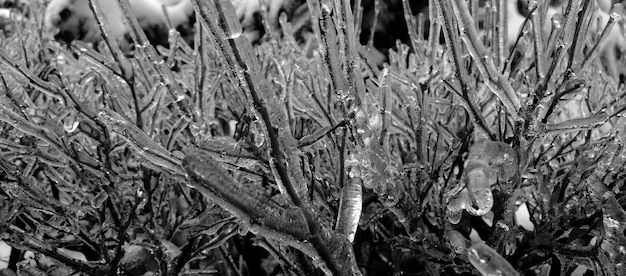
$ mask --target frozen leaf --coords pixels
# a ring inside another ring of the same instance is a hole
[[[487,245],[483,241],[472,245],[467,251],[469,260],[474,267],[484,276],[519,276],[518,272],[512,267],[510,263],[495,250]]]

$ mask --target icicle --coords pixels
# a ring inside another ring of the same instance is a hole
[[[346,236],[350,242],[353,242],[361,215],[362,207],[362,186],[360,178],[351,178],[346,184],[344,188],[343,186],[338,215],[336,230]]]
[[[468,201],[468,194],[467,189],[464,189],[452,197],[449,201],[447,205],[447,217],[451,224],[458,224],[462,217],[462,211],[466,209]]]
[[[624,257],[624,249],[623,242],[626,238],[625,234],[626,228],[626,213],[612,192],[606,192],[603,196],[602,211],[603,221],[604,237],[601,242],[600,247],[605,255],[608,256],[609,261],[617,267],[623,267],[626,265]],[[616,275],[621,275],[623,274],[616,273]]]
[[[494,201],[493,200],[493,195],[491,189],[491,184],[496,182],[491,174],[489,168],[475,164],[469,164],[466,168],[466,172],[465,176],[468,193],[470,201],[466,204],[466,209],[471,215],[480,216],[487,214],[492,209]]]

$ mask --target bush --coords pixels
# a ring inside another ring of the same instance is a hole
[[[262,43],[254,48],[242,33],[230,1],[194,1],[199,24],[193,49],[173,34],[171,50],[151,47],[135,21],[130,29],[137,48],[133,58],[125,57],[110,36],[96,51],[79,42],[63,48],[38,29],[42,6],[33,5],[29,21],[19,22],[15,35],[1,40],[0,171],[0,234],[13,247],[11,267],[26,275],[209,275],[323,275],[451,275],[480,273],[484,275],[556,275],[588,270],[599,275],[623,275],[626,271],[626,216],[624,124],[624,83],[618,80],[623,61],[605,60],[623,53],[603,44],[609,36],[592,24],[599,13],[594,1],[570,1],[552,23],[551,33],[545,37],[542,26],[548,0],[528,7],[530,15],[516,42],[506,43],[506,1],[469,1],[431,1],[427,28],[409,12],[408,0],[403,2],[411,46],[399,44],[389,52],[389,62],[380,68],[358,42],[349,1],[307,1],[313,34],[294,36],[295,28],[282,16],[280,30],[270,30]],[[617,27],[624,8],[614,5],[607,28]],[[528,207],[530,226],[515,215],[520,205]],[[33,252],[34,256],[20,260],[20,252]]]

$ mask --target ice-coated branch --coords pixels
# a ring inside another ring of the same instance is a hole
[[[539,104],[539,103],[544,97],[551,79],[557,67],[566,55],[572,44],[572,41],[576,28],[574,19],[577,18],[579,5],[580,5],[580,0],[573,0],[568,2],[568,4],[565,10],[564,21],[561,28],[553,28],[553,32],[558,29],[562,30],[554,36],[562,35],[559,37],[555,37],[556,43],[556,48],[553,59],[543,79],[538,81],[538,84],[534,92],[532,100],[529,109],[528,116],[533,113]],[[556,22],[553,19],[553,25],[561,25]],[[527,127],[530,123],[527,117],[526,123]]]
[[[494,39],[496,62],[500,71],[504,70],[505,58],[505,46],[508,42],[506,33],[508,29],[507,26],[507,10],[508,0],[492,0],[492,5],[497,7],[497,11],[495,27]]]
[[[61,262],[66,265],[85,273],[92,275],[103,275],[108,270],[108,266],[97,263],[87,262],[73,258],[62,253],[56,245],[51,244],[29,234],[23,230],[13,225],[10,225],[6,232],[13,236],[12,240],[8,240],[8,243],[13,246],[19,248],[23,248],[27,250],[43,254]]]
[[[303,147],[308,146],[323,138],[323,137],[336,130],[337,128],[342,127],[346,125],[347,121],[342,121],[337,124],[333,126],[323,127],[316,131],[308,135],[301,138],[298,142],[298,146],[299,148]]]
[[[613,6],[612,11],[609,17],[609,19],[600,36],[591,50],[589,50],[585,56],[584,60],[582,62],[581,68],[586,68],[589,62],[595,60],[602,46],[612,32],[611,31],[620,20],[624,20],[623,17],[625,13],[623,3],[618,3]]]
[[[359,104],[365,90],[363,78],[361,77],[359,56],[358,52],[359,42],[357,38],[354,24],[350,24],[347,22],[354,22],[350,0],[335,0],[335,10],[338,22],[337,29],[343,37],[343,47],[342,51],[345,55],[344,74],[347,79],[349,85],[350,91],[347,91],[354,102],[354,104]]]
[[[134,85],[134,73],[131,66],[132,66],[128,59],[125,57],[119,46],[119,45],[114,37],[110,35],[110,32],[105,23],[101,7],[99,1],[89,0],[89,6],[92,11],[97,22],[104,41],[111,52],[115,60],[121,74],[125,81],[128,85],[133,97],[135,113],[135,124],[141,129],[144,127],[143,118],[137,94]]]
[[[43,81],[43,80],[34,74],[23,65],[15,61],[4,51],[0,48],[0,63],[4,63],[7,68],[11,70],[18,75],[25,78],[29,81],[29,85],[35,89],[53,98],[57,99],[63,103],[65,103],[65,98],[61,94],[62,89],[48,82]]]
[[[446,44],[450,52],[455,69],[455,76],[459,84],[460,84],[461,92],[459,93],[466,102],[468,110],[474,118],[478,126],[490,137],[494,139],[496,137],[486,123],[485,119],[472,96],[468,86],[468,74],[464,64],[463,55],[461,47],[461,40],[459,37],[457,21],[454,17],[452,7],[450,1],[437,0],[436,2],[437,10],[440,12],[444,22],[443,26],[444,30],[444,35],[446,40]],[[444,83],[448,84],[452,91],[458,91],[453,84],[444,80]]]
[[[348,86],[347,81],[344,76],[341,64],[341,55],[337,46],[339,42],[338,36],[332,16],[333,4],[329,1],[313,0],[315,1],[307,1],[315,31],[319,29],[319,37],[321,41],[321,45],[320,45],[324,60],[327,67],[331,82],[335,93],[337,94],[344,93],[348,93]],[[343,112],[347,112],[345,106]]]
[[[511,115],[516,121],[521,119],[518,113],[521,105],[520,101],[507,78],[498,71],[494,63],[492,56],[483,44],[475,27],[474,20],[469,12],[467,5],[464,0],[453,1],[453,6],[462,36],[461,37],[474,61],[486,84],[490,89],[500,100]]]
[[[240,144],[236,142],[231,138],[224,138],[216,137],[205,141],[201,141],[196,144],[202,149],[220,156],[223,159],[227,159],[229,158],[236,159],[242,162],[253,162],[257,163],[266,162],[268,161],[261,159],[257,156],[247,150]]]
[[[408,0],[402,0],[403,13],[406,24],[411,42],[411,46],[415,49],[419,49],[417,43],[420,38],[415,36],[419,35],[417,34],[416,25],[416,20],[414,16],[412,15],[410,5]],[[372,30],[372,34],[374,33]],[[435,48],[430,48],[433,49]]]
[[[259,61],[251,45],[246,37],[242,35],[241,28],[230,1],[206,1],[194,0],[193,4],[202,24],[208,31],[209,36],[228,70],[228,74],[231,80],[238,85],[237,93],[248,109],[261,121],[259,125],[270,141],[269,154],[270,166],[277,182],[281,183],[286,195],[291,199],[295,206],[301,209],[306,219],[306,226],[311,234],[309,241],[311,245],[319,255],[317,267],[327,267],[332,274],[340,274],[341,268],[352,270],[356,265],[352,262],[345,262],[346,258],[353,257],[351,249],[343,254],[337,255],[337,248],[331,248],[336,242],[337,238],[315,218],[316,213],[310,205],[308,191],[300,163],[297,142],[290,132],[290,127],[281,104],[261,72]]]
[[[595,128],[601,126],[607,122],[609,118],[608,114],[605,112],[601,112],[592,116],[584,118],[573,119],[558,123],[546,125],[545,132],[547,134],[557,134],[575,131],[578,131],[584,129],[590,129]]]
[[[571,47],[576,30],[575,24],[578,17],[579,7],[582,0],[573,0],[569,1],[566,7],[564,16],[565,20],[562,30],[563,30],[562,37],[562,41],[561,41],[564,45],[563,49],[566,51]]]
[[[159,167],[175,173],[180,176],[184,175],[184,173],[180,159],[174,156],[162,146],[153,140],[134,124],[123,117],[114,111],[109,109],[104,109],[98,113],[97,119],[108,127],[113,131],[121,135],[128,143],[135,152],[149,162]]]
[[[579,11],[574,9],[573,11],[577,18],[575,30],[572,40],[572,44],[569,50],[569,55],[567,67],[567,71],[576,72],[581,68],[580,65],[584,57],[583,54],[583,48],[585,47],[586,43],[587,32],[590,24],[593,19],[591,15],[592,13],[591,5],[592,5],[594,1],[584,1],[579,9],[582,9]],[[572,74],[568,73],[565,78],[570,78]]]
[[[103,16],[102,8],[99,1],[89,0],[89,5],[92,11],[93,12],[104,41],[116,60],[120,70],[122,76],[128,79],[132,76],[132,71],[127,70],[131,68],[123,65],[130,65],[128,59],[126,58],[121,50],[117,41],[110,33]]]
[[[320,48],[329,73],[334,92],[338,97],[344,116],[348,117],[353,111],[352,107],[360,104],[361,98],[365,90],[363,80],[360,75],[358,56],[358,50],[360,46],[357,41],[353,24],[346,23],[354,21],[350,5],[350,1],[344,0],[314,0],[308,1],[308,6],[311,13],[311,18],[317,35],[321,42]]]
[[[70,162],[75,162],[74,159],[69,157],[64,149],[63,145],[59,143],[57,134],[44,126],[41,126],[37,124],[8,108],[4,105],[0,104],[0,120],[12,126],[22,132],[37,138],[48,144],[53,148],[66,160]]]
[[[69,208],[57,200],[49,197],[39,190],[37,181],[31,176],[25,175],[21,169],[10,161],[1,156],[0,157],[0,171],[4,172],[5,176],[9,176],[17,180],[17,183],[8,181],[3,181],[0,185],[3,191],[20,200],[24,205],[33,207],[56,215],[61,216],[70,212]]]
[[[235,181],[225,172],[223,168],[207,154],[201,152],[187,155],[183,161],[183,165],[187,171],[191,186],[197,189],[214,202],[239,218],[241,226],[257,235],[285,243],[299,250],[311,258],[316,266],[329,275],[341,275],[340,271],[354,271],[356,264],[353,259],[353,253],[345,248],[350,244],[344,236],[325,233],[315,229],[311,230],[311,224],[307,215],[302,209],[297,207],[289,208],[281,208],[269,198]],[[344,261],[341,270],[332,260]]]
[[[541,123],[545,124],[550,116],[554,111],[562,97],[572,94],[578,93],[587,86],[586,81],[583,79],[575,78],[571,78],[563,83],[557,92],[552,99],[549,106],[544,115]]]
[[[531,1],[528,8],[531,12],[533,32],[533,42],[535,57],[537,79],[542,80],[545,78],[545,72],[544,68],[545,64],[544,53],[543,29],[544,19],[545,15],[544,15],[543,11],[548,2],[544,1],[540,3],[533,1]],[[539,5],[543,5],[540,8]]]
[[[194,8],[200,16],[200,21],[207,30],[225,64],[229,68],[227,72],[229,77],[233,82],[238,84],[237,92],[241,100],[245,103],[247,108],[262,122],[261,127],[268,136],[270,144],[269,158],[276,169],[275,179],[284,185],[286,193],[296,206],[302,207],[308,193],[299,164],[297,142],[289,131],[289,125],[281,105],[261,73],[259,61],[250,43],[242,33],[242,29],[235,15],[234,7],[230,1],[203,1],[193,0]]]
[[[194,115],[185,100],[187,97],[181,86],[176,80],[172,71],[157,52],[155,48],[151,45],[133,13],[129,0],[118,0],[122,12],[128,26],[129,33],[138,50],[146,59],[150,61],[158,75],[161,82],[166,86],[168,91],[176,104],[175,106],[188,118],[193,118]]]
[[[261,194],[250,188],[245,186],[231,178],[221,166],[206,153],[201,152],[188,154],[182,162],[191,181],[190,185],[197,189],[214,202],[234,215],[243,220],[249,220],[253,224],[260,224],[275,230],[280,231],[293,236],[299,239],[307,238],[308,234],[305,219],[300,209],[296,208],[287,210],[279,206],[268,197]]]

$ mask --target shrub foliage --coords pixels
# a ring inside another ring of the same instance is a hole
[[[622,24],[623,6],[615,4],[605,31],[593,24],[600,12],[593,1],[569,1],[551,22],[544,22],[548,1],[533,2],[516,41],[507,41],[507,1],[429,1],[430,20],[411,14],[407,0],[402,1],[411,42],[389,51],[388,63],[378,66],[357,39],[360,9],[353,15],[349,0],[308,0],[311,33],[302,33],[282,16],[279,29],[269,23],[263,43],[253,47],[242,31],[230,1],[194,1],[198,24],[193,49],[172,32],[169,49],[151,47],[127,8],[129,0],[120,0],[130,25],[130,35],[135,43],[134,57],[124,56],[114,38],[106,37],[96,50],[78,41],[65,48],[39,28],[42,8],[33,3],[30,18],[16,23],[15,34],[0,40],[0,215],[0,236],[14,248],[13,255],[31,251],[33,256],[9,263],[24,275],[279,275],[451,275],[480,273],[484,275],[561,275],[580,269],[603,275],[626,274],[626,194],[624,190],[626,151],[624,87],[615,71],[625,62],[611,59],[623,55],[606,33]],[[529,212],[530,225],[522,226],[515,214],[522,202]],[[95,14],[102,16],[98,5],[91,4]]]

